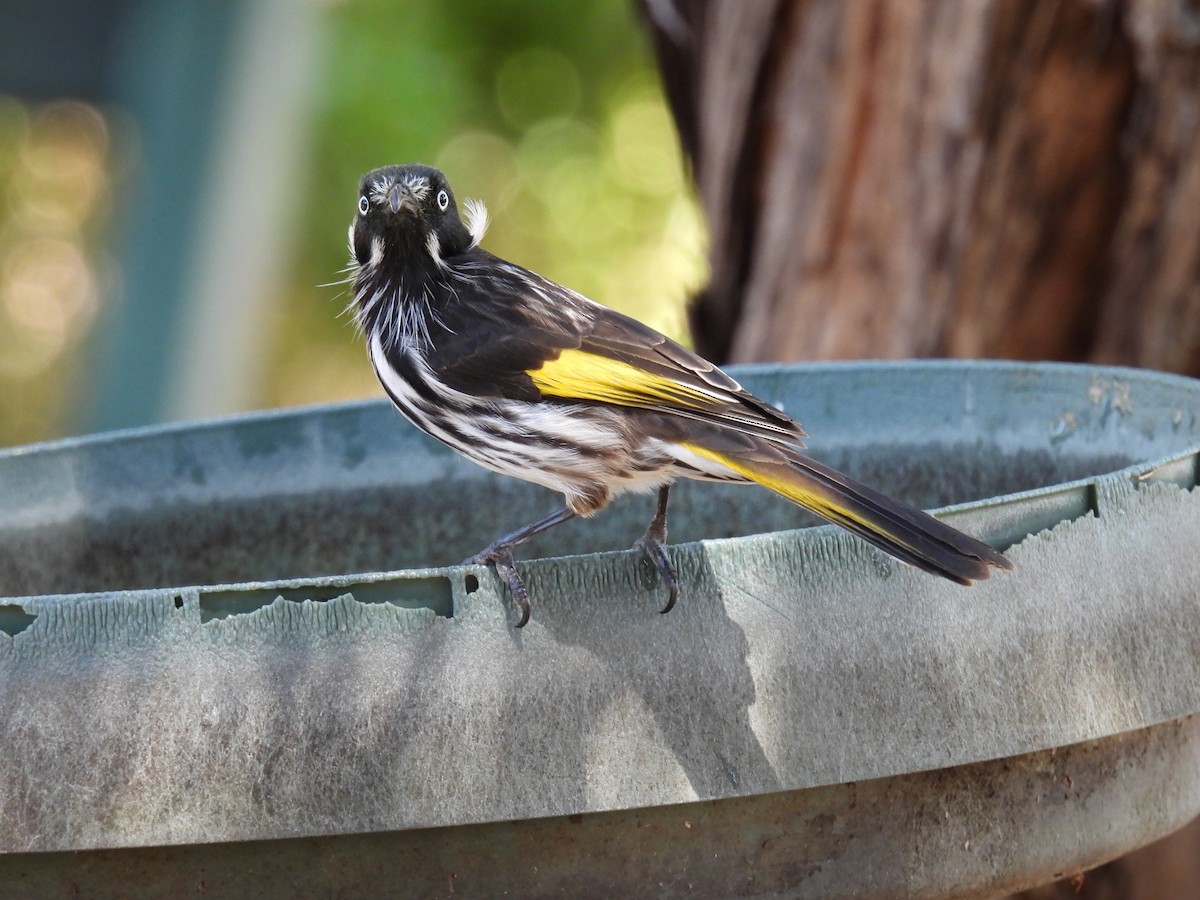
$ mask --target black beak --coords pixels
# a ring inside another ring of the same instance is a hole
[[[416,211],[416,203],[406,185],[402,183],[395,183],[389,188],[387,196],[388,206],[394,215],[404,208],[411,212]]]

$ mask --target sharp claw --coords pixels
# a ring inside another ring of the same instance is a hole
[[[528,622],[531,614],[531,605],[528,599],[528,592],[523,580],[512,563],[510,554],[508,561],[496,561],[494,564],[498,575],[504,583],[508,586],[514,602],[520,611],[519,619],[514,627],[519,629],[524,627]]]
[[[673,608],[677,600],[679,583],[677,574],[666,552],[665,544],[667,536],[667,514],[670,484],[660,487],[656,513],[643,536],[635,543],[634,547],[640,549],[658,570],[660,577],[668,592],[667,604],[659,611],[664,614]]]
[[[494,544],[464,562],[468,565],[491,565],[502,582],[508,587],[514,602],[520,612],[519,619],[514,628],[522,628],[528,623],[531,613],[531,605],[528,598],[528,591],[523,580],[516,569],[511,548],[505,545]]]
[[[660,610],[660,614],[664,614],[670,612],[676,603],[678,596],[678,580],[673,568],[670,570],[670,579],[664,572],[663,579],[667,586],[668,590],[668,600],[664,607]]]
[[[641,549],[649,561],[654,564],[659,573],[662,583],[666,586],[668,593],[668,599],[666,605],[659,611],[665,614],[673,608],[677,600],[679,583],[677,574],[667,555],[665,547],[657,537],[649,532],[634,544],[635,549]]]

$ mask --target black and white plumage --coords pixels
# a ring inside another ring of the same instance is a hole
[[[664,549],[668,487],[677,478],[760,483],[852,531],[900,559],[963,584],[987,576],[993,566],[1009,568],[1008,561],[992,548],[800,454],[804,433],[797,422],[745,390],[714,365],[644,325],[484,250],[480,245],[487,222],[482,205],[467,203],[465,224],[444,174],[424,165],[381,167],[361,179],[357,213],[350,227],[355,317],[365,336],[372,365],[393,403],[412,423],[483,467],[545,486],[564,495],[566,508],[498,540],[471,561],[492,563],[512,591],[524,625],[529,613],[528,595],[512,561],[512,547],[575,515],[593,515],[622,493],[659,491],[658,511],[640,545],[659,569],[670,593],[665,611],[676,601],[677,579]]]

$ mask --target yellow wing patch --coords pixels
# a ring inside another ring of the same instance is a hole
[[[776,466],[774,471],[767,471],[749,464],[732,456],[714,451],[695,443],[683,443],[683,447],[700,456],[724,466],[745,477],[828,519],[842,524],[859,523],[873,531],[887,533],[882,529],[873,525],[836,502],[832,492],[818,490],[782,467]]]
[[[577,349],[566,349],[556,358],[527,373],[543,395],[561,398],[610,403],[627,406],[679,405],[698,409],[711,406],[720,399],[699,389],[641,369],[629,363]]]

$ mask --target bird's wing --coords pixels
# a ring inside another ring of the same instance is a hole
[[[591,328],[577,348],[566,349],[527,373],[544,397],[595,401],[637,407],[720,424],[797,445],[805,437],[799,424],[782,412],[742,388],[735,380],[706,360],[645,325],[619,313],[589,302]]]
[[[441,327],[426,358],[432,370],[453,388],[472,395],[534,401],[541,399],[633,407],[713,423],[796,446],[805,437],[800,425],[781,411],[753,395],[711,363],[642,323],[602,306],[527,271],[492,258],[487,276],[476,276],[456,286],[459,298],[438,316]]]

